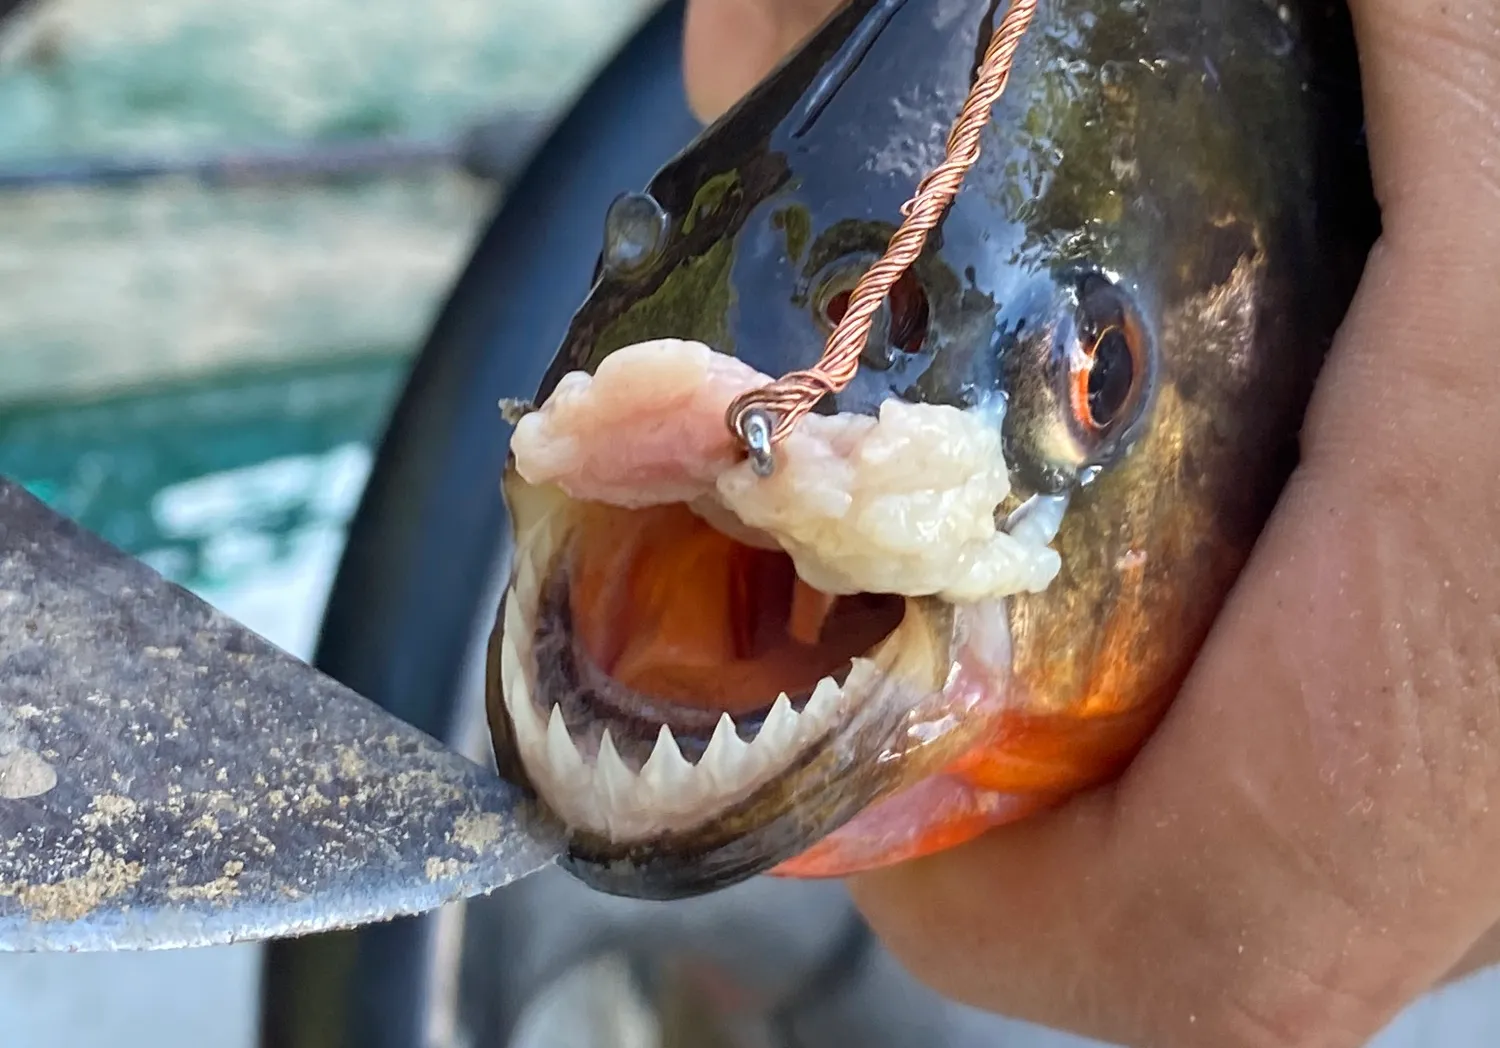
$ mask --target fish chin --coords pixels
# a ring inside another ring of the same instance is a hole
[[[617,350],[593,375],[571,374],[517,427],[504,486],[516,534],[511,576],[492,644],[490,715],[501,770],[525,783],[571,833],[566,865],[595,888],[637,896],[674,897],[708,891],[766,871],[806,850],[884,796],[938,772],[974,746],[1006,708],[1011,655],[1005,597],[1046,587],[1058,567],[1049,543],[1061,519],[1059,500],[1033,500],[1004,519],[997,514],[1010,488],[997,441],[998,418],[928,405],[896,404],[879,416],[809,416],[778,450],[777,474],[751,480],[722,423],[729,399],[767,377],[695,343],[665,341]]]

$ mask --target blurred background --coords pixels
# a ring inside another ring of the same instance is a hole
[[[325,596],[378,437],[408,364],[516,164],[651,5],[643,0],[263,0],[247,5],[201,0],[37,0],[0,25],[0,471],[25,483],[35,494],[298,655],[310,657]],[[252,1046],[260,952],[254,946],[153,956],[0,957],[0,1044],[8,1048]]]
[[[35,0],[0,27],[0,381],[0,470],[78,520],[295,652],[308,650],[339,545],[340,525],[357,500],[375,437],[420,340],[516,164],[650,5],[641,0],[265,0],[243,5],[184,0],[135,5],[98,0]]]
[[[89,0],[36,0],[0,30],[0,472],[292,652],[310,658],[329,586],[387,414],[432,318],[529,148],[654,4],[649,0],[266,0],[239,6],[204,0],[155,0],[147,5]],[[256,1043],[261,949],[252,946],[159,954],[107,956],[0,956],[0,1045],[4,1048],[249,1048]],[[606,960],[580,971],[568,1006],[534,1016],[528,1043],[564,1046],[628,1045],[657,1046]],[[1500,1045],[1494,979],[1485,978],[1412,1010],[1382,1039],[1381,1048]],[[970,1043],[1057,1048],[1082,1043],[968,1016]],[[917,1012],[932,1003],[887,971]]]

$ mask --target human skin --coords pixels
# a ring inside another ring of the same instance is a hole
[[[1372,167],[1385,228],[1322,376],[1303,431],[1303,459],[1171,712],[1121,779],[1049,812],[930,858],[851,879],[854,898],[885,943],[923,982],[969,1004],[1120,1044],[1167,1048],[1358,1048],[1427,989],[1500,961],[1500,559],[1500,345],[1494,334],[1500,271],[1500,5],[1490,0],[1350,0],[1363,67]],[[701,119],[718,115],[824,18],[836,0],[690,0],[684,50],[688,95]]]

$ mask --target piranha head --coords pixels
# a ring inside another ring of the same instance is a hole
[[[1295,430],[1323,350],[1350,296],[1371,231],[1357,207],[1359,165],[1326,158],[1327,144],[1358,124],[1357,103],[1303,83],[1317,33],[1257,0],[1220,4],[1207,28],[1199,5],[1042,3],[965,186],[922,255],[883,305],[854,381],[819,404],[777,449],[777,472],[757,477],[724,423],[736,395],[816,362],[859,277],[884,249],[918,180],[942,158],[944,139],[1000,13],[990,0],[848,3],[794,56],[638,193],[621,196],[607,214],[596,282],[513,439],[504,485],[515,528],[514,565],[490,648],[489,714],[501,773],[527,786],[570,831],[565,867],[601,890],[656,898],[701,893],[765,871],[831,876],[931,851],[1113,775],[1144,738],[1186,670],[1295,458]]]

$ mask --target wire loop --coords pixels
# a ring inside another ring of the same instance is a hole
[[[824,396],[841,392],[855,376],[876,313],[896,282],[921,254],[928,236],[951,204],[980,153],[980,139],[993,107],[1007,84],[1016,51],[1034,13],[1037,0],[1012,0],[1005,17],[991,40],[971,90],[948,136],[945,159],[921,180],[913,197],[900,207],[904,221],[892,237],[883,256],[863,275],[851,294],[845,314],[833,331],[819,361],[812,368],[793,372],[736,398],[726,411],[726,424],[752,457],[757,475],[768,476],[774,471],[774,448]]]

